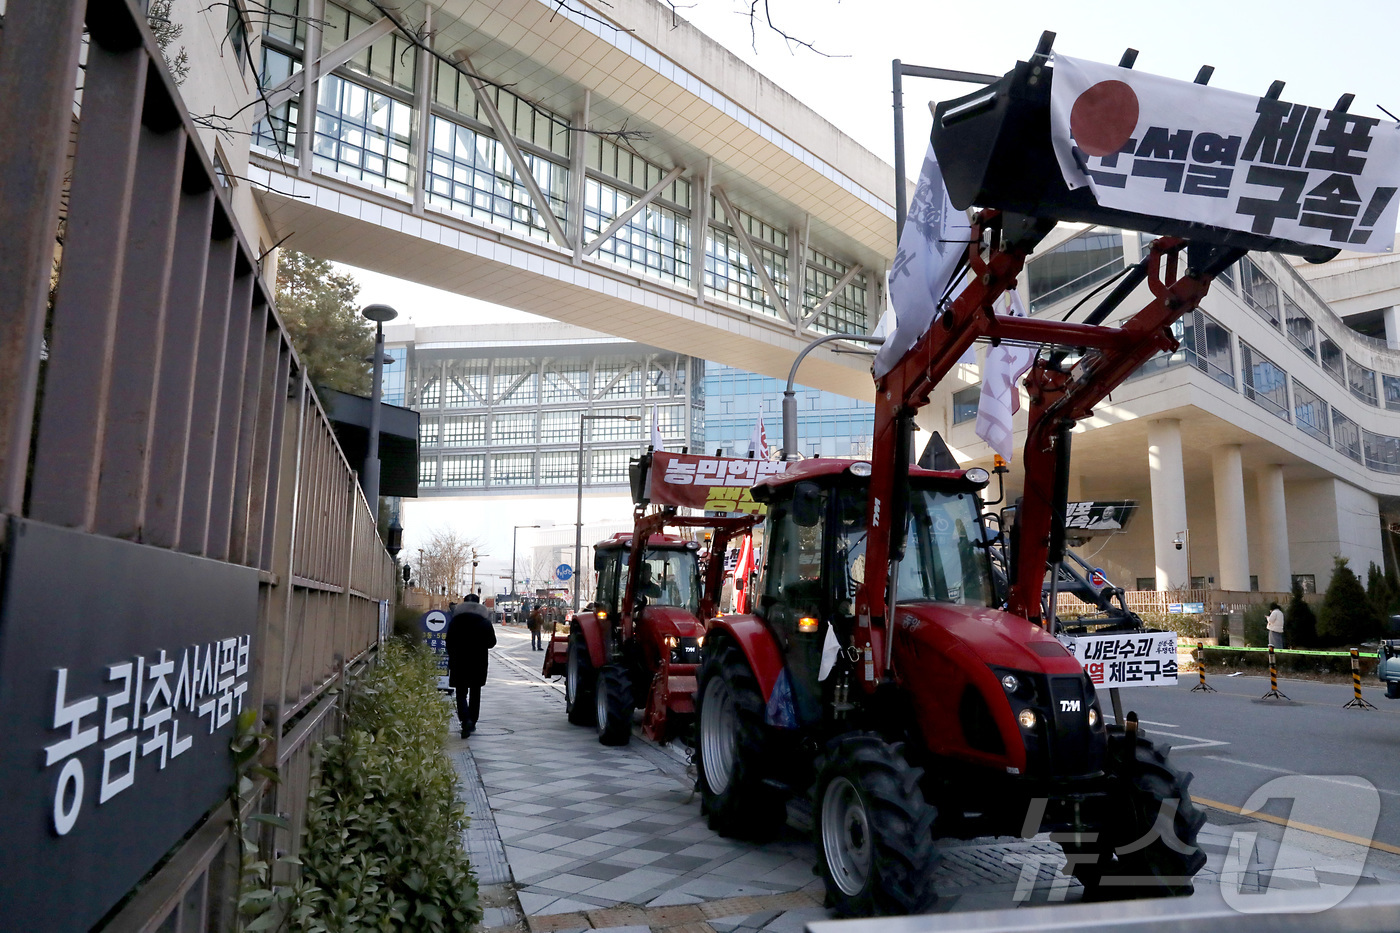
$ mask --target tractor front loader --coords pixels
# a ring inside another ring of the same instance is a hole
[[[1109,725],[1087,672],[1054,636],[1054,591],[1065,556],[1065,519],[1071,428],[1154,354],[1177,349],[1171,325],[1198,306],[1216,275],[1256,247],[1326,259],[1334,250],[1156,216],[1098,209],[1088,189],[1068,190],[1051,151],[1049,101],[1054,75],[1047,40],[1035,56],[986,89],[937,106],[932,141],[956,209],[978,205],[966,249],[967,284],[892,368],[877,377],[873,456],[868,463],[811,458],[757,482],[752,496],[768,506],[763,584],[754,613],[716,619],[705,640],[697,695],[699,782],[710,826],[723,834],[761,837],[783,823],[790,805],[809,810],[829,905],[844,915],[915,913],[931,908],[937,839],[1053,833],[1088,899],[1187,895],[1206,858],[1196,840],[1205,816],[1191,803],[1189,781],[1142,732],[1132,713]],[[1031,401],[1024,457],[1025,487],[1011,527],[994,535],[980,494],[990,479],[986,470],[929,470],[910,466],[914,415],[969,348],[977,342],[1011,341],[1040,348],[1026,379]],[[1146,230],[1159,235],[1099,305],[1078,321],[1006,316],[993,310],[1039,242],[1062,219]],[[1152,300],[1115,327],[1103,322],[1144,281]],[[992,547],[1005,548],[1004,590],[993,581]]]

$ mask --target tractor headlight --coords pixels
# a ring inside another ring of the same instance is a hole
[[[1090,707],[1088,714],[1088,723],[1091,729],[1098,726],[1100,717],[1097,708]]]
[[[703,647],[704,637],[703,635],[701,636],[697,636],[695,640],[697,649]]]
[[[1019,713],[1017,717],[1018,721],[1022,728],[1029,731],[1035,728],[1038,721],[1038,717],[1036,711],[1031,708],[1024,708]]]
[[[673,648],[677,646],[679,642],[676,636],[666,635],[663,640],[667,647]]]
[[[1000,682],[1004,689],[1009,694],[1015,694],[1020,688],[1020,683],[1017,677],[1012,674],[1006,674],[1001,678]]]

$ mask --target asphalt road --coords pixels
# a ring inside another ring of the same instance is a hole
[[[1138,688],[1121,691],[1123,709],[1136,711],[1148,736],[1174,746],[1170,757],[1175,766],[1195,773],[1192,796],[1241,808],[1260,787],[1277,778],[1298,774],[1327,778],[1305,783],[1307,799],[1274,799],[1261,811],[1351,835],[1365,836],[1400,850],[1400,700],[1387,700],[1377,680],[1363,680],[1363,696],[1379,709],[1367,711],[1343,708],[1352,697],[1352,686],[1280,679],[1278,689],[1290,699],[1260,699],[1270,688],[1268,677],[1207,675],[1216,693],[1191,692],[1197,677],[1184,675],[1177,687]],[[1367,823],[1365,799],[1370,796],[1365,781],[1379,792],[1379,821],[1373,833],[1357,831]]]

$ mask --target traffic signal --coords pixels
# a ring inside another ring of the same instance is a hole
[[[409,583],[411,579],[411,565],[405,564],[402,568],[402,577],[405,584]]]

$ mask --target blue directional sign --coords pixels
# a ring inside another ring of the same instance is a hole
[[[557,579],[562,582],[567,581],[573,576],[573,570],[571,566],[567,564],[561,564],[556,569],[555,574]]]

